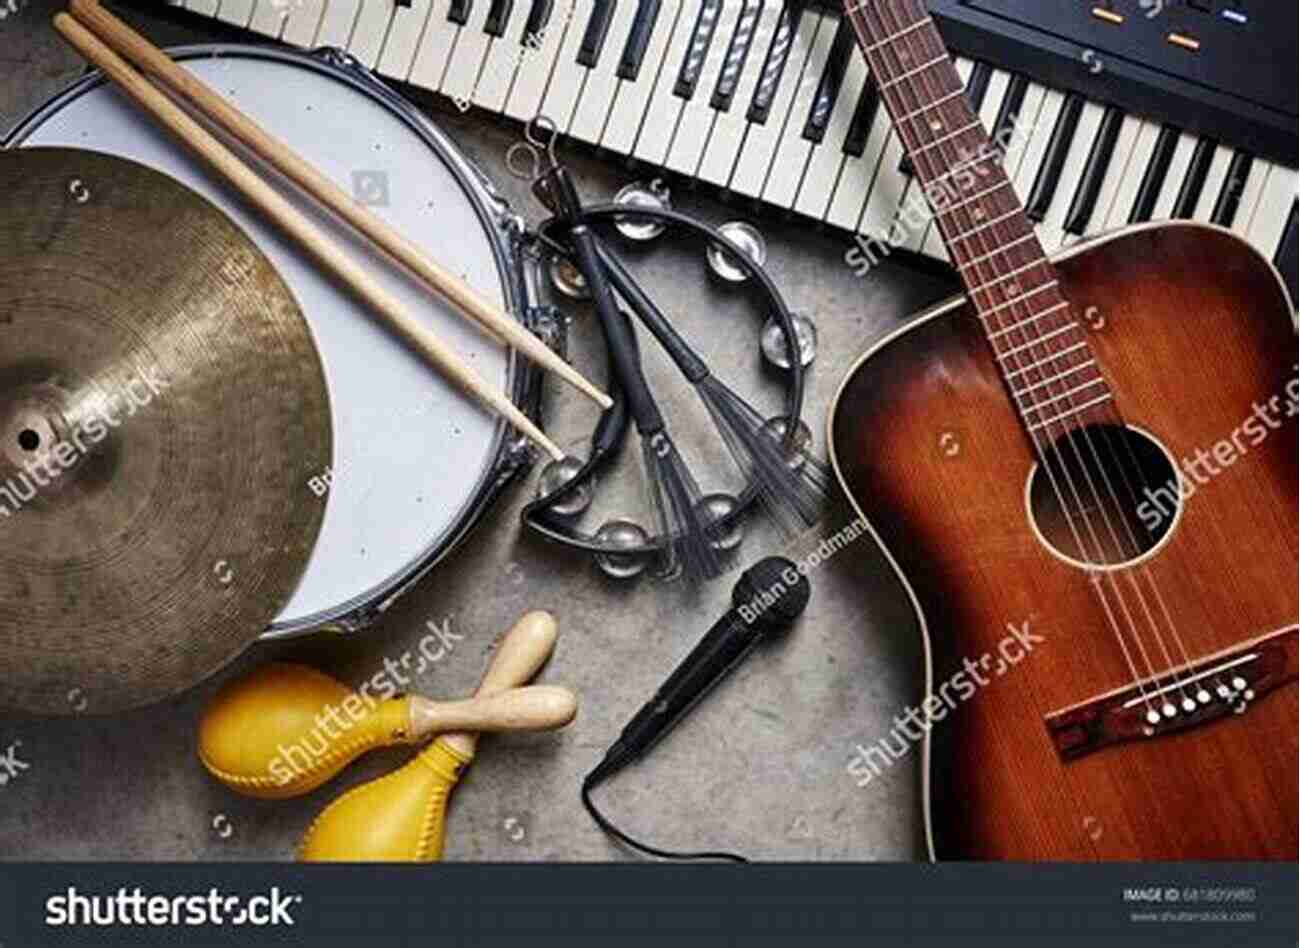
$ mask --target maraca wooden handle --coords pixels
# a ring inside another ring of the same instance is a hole
[[[548,730],[563,727],[572,721],[577,712],[577,699],[570,690],[557,686],[540,685],[513,689],[492,696],[453,702],[436,702],[413,695],[410,704],[410,741],[418,742],[434,734],[455,731],[495,732]]]
[[[544,611],[533,611],[522,616],[503,638],[487,668],[474,698],[486,698],[526,684],[538,673],[553,651],[559,634],[554,617]],[[475,734],[467,731],[447,734],[441,739],[460,753],[470,756],[474,754],[477,742]]]

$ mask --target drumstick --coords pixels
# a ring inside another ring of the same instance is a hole
[[[138,68],[156,78],[239,141],[421,278],[427,285],[476,322],[607,409],[611,399],[525,328],[428,256],[423,250],[344,192],[334,182],[218,94],[94,0],[75,0],[69,5],[74,15],[101,39]]]
[[[554,458],[561,461],[565,455],[515,404],[487,383],[431,330],[406,313],[398,299],[372,278],[337,245],[231,151],[70,15],[61,12],[54,19],[55,28],[81,55],[107,75],[128,96],[204,160],[251,203],[329,271],[419,353],[459,387],[502,416]]]

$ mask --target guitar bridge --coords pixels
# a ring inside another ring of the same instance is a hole
[[[1271,691],[1297,679],[1297,626],[1290,626],[1187,665],[1044,716],[1048,733],[1062,760],[1074,760],[1110,745],[1146,739],[1206,725],[1226,716],[1245,714],[1253,703]]]

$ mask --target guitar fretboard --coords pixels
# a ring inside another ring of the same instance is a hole
[[[845,6],[885,106],[904,145],[950,255],[959,272],[1011,394],[1030,434],[1107,418],[1113,409],[1111,391],[1091,352],[1085,331],[1060,291],[1057,274],[1048,259],[1000,158],[1004,150],[992,141],[965,95],[965,89],[931,18],[917,0],[854,0]]]

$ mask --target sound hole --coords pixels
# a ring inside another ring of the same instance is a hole
[[[1157,441],[1139,430],[1106,424],[1090,424],[1058,436],[1031,471],[1027,494],[1029,514],[1040,538],[1056,556],[1083,567],[1114,568],[1133,564],[1160,546],[1176,522],[1182,501],[1178,475],[1171,457]]]

